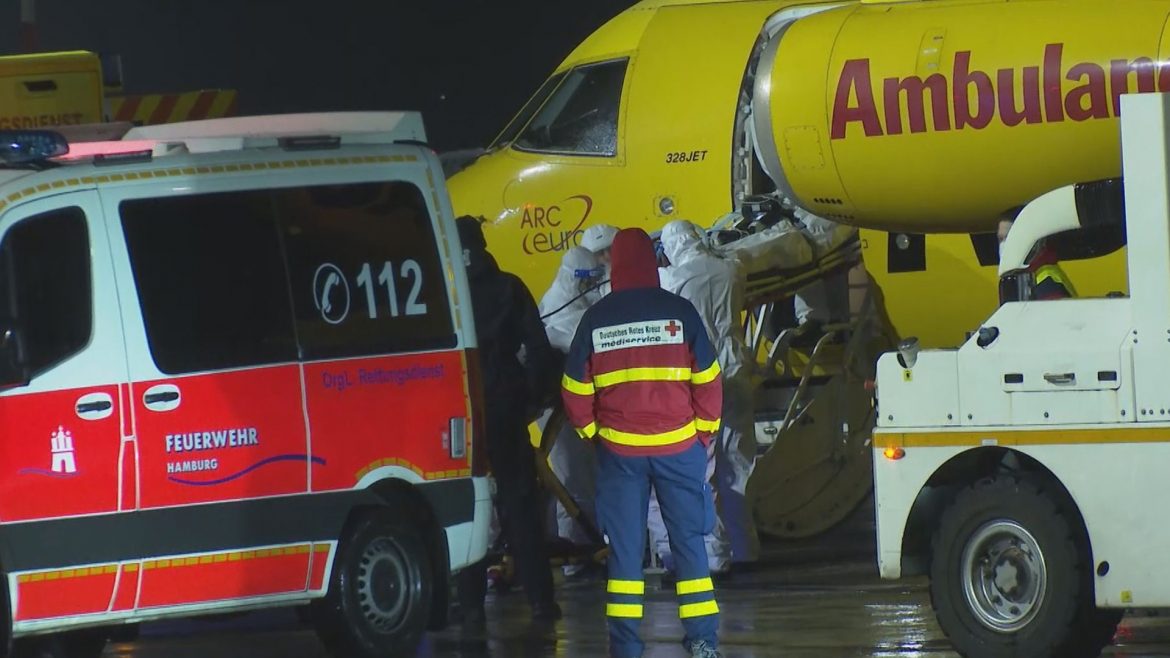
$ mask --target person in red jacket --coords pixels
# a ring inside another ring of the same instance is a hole
[[[649,237],[640,228],[620,230],[612,245],[612,293],[586,311],[575,334],[566,363],[562,394],[568,419],[582,438],[596,442],[598,469],[596,504],[598,522],[609,541],[607,600],[610,652],[612,658],[639,658],[644,648],[638,633],[643,610],[643,558],[647,533],[647,508],[651,484],[656,489],[676,563],[679,612],[685,631],[684,645],[694,658],[718,658],[718,607],[708,567],[704,538],[713,529],[715,514],[710,488],[706,481],[707,446],[719,429],[722,400],[721,374],[714,349],[699,314],[690,302],[660,288],[654,250]]]

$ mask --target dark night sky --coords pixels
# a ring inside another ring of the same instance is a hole
[[[309,1],[303,0],[37,0],[37,15],[41,50],[84,49],[122,54],[127,92],[168,92],[220,87],[240,90],[240,112],[248,114],[323,110],[402,109],[423,110],[431,142],[440,149],[485,145],[550,71],[586,36],[609,18],[632,4],[632,0],[592,0],[578,3],[553,0],[416,0],[409,2],[358,0]],[[19,1],[9,0],[0,9],[0,30],[0,54],[18,52]]]

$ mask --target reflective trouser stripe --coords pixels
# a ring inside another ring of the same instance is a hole
[[[636,595],[643,595],[645,590],[645,585],[643,581],[625,580],[609,580],[607,586],[607,592],[613,594]]]
[[[606,610],[607,617],[626,618],[642,618],[643,614],[643,604],[629,604],[607,603]]]
[[[718,614],[719,610],[718,606],[715,600],[703,601],[705,602],[685,604],[679,606],[679,617],[682,619]]]
[[[681,596],[684,595],[714,591],[713,583],[710,577],[691,580],[681,581],[676,582],[676,593]]]

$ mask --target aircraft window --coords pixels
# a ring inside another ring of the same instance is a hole
[[[616,154],[618,116],[624,79],[628,60],[623,59],[614,61],[583,66],[572,70],[528,125],[514,145],[521,150],[611,156]]]
[[[511,143],[528,123],[532,117],[544,104],[547,99],[557,87],[566,74],[561,72],[550,77],[525,104],[519,112],[493,142],[489,149],[494,149],[500,146]]]

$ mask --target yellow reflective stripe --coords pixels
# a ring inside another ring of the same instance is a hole
[[[715,599],[698,603],[684,604],[679,606],[679,617],[682,619],[718,614],[719,609]]]
[[[695,423],[696,429],[701,432],[712,433],[716,432],[720,429],[721,423],[721,419],[707,420],[700,418],[696,418]]]
[[[1046,280],[1051,279],[1065,288],[1071,296],[1076,297],[1077,293],[1063,271],[1058,265],[1053,264],[1039,267],[1036,271],[1034,276],[1036,284],[1041,283]]]
[[[692,384],[700,385],[712,382],[720,375],[721,370],[717,361],[713,361],[711,366],[703,371],[692,374],[690,380]]]
[[[584,396],[592,396],[595,392],[594,384],[580,382],[565,374],[562,379],[562,387],[571,393]]]
[[[679,429],[659,434],[642,434],[625,432],[603,427],[599,429],[599,434],[606,439],[614,443],[638,447],[648,447],[668,445],[681,442],[691,438],[696,434],[696,427],[693,421]]]
[[[607,592],[615,594],[636,595],[644,595],[645,585],[643,581],[621,580],[609,580],[607,586]]]
[[[686,595],[712,591],[714,590],[713,583],[710,577],[691,580],[681,581],[676,582],[676,591],[678,595]]]
[[[597,388],[602,388],[630,382],[647,381],[659,381],[682,382],[690,380],[692,376],[691,368],[659,368],[645,367],[625,369],[594,375],[594,383]]]
[[[596,422],[592,422],[584,428],[576,428],[577,433],[583,438],[590,439],[594,437],[598,433],[598,428]]]
[[[643,615],[643,604],[629,604],[607,603],[606,608],[606,615],[610,617],[625,618],[641,618]]]

